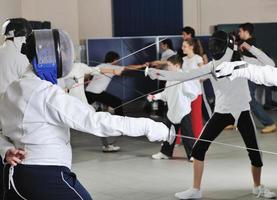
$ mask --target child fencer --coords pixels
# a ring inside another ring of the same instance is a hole
[[[180,127],[181,130],[181,135],[188,136],[194,139],[194,134],[192,129],[191,116],[191,102],[195,100],[198,95],[198,87],[195,81],[191,81],[185,82],[177,85],[178,81],[167,81],[166,86],[167,88],[162,92],[158,93],[154,95],[150,95],[146,98],[150,101],[157,100],[161,100],[167,102],[168,110],[165,124],[169,127],[174,126],[177,133]],[[163,143],[160,152],[151,156],[154,159],[168,159],[172,157],[176,139],[172,144],[165,142]],[[181,67],[183,62],[182,58],[176,55],[170,57],[167,61],[167,66],[168,70],[173,71],[182,71]],[[182,138],[183,143],[187,156],[189,162],[193,145],[195,141],[191,139]]]

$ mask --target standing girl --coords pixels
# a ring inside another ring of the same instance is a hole
[[[183,62],[182,69],[183,71],[187,71],[201,67],[203,64],[203,58],[200,56],[203,54],[203,50],[199,40],[192,38],[193,39],[185,40],[183,43],[182,49],[184,54],[186,54],[187,55],[183,58]],[[194,134],[195,137],[198,138],[200,134],[203,127],[202,116],[202,94],[203,94],[201,85],[200,80],[194,80],[194,81],[197,86],[197,98],[193,101],[191,105],[192,111],[191,113],[192,127]]]

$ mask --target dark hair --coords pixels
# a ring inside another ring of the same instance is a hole
[[[20,37],[24,36],[26,37],[31,34],[32,30],[31,24],[24,18],[11,18],[6,20],[2,27],[3,31],[3,35],[9,36],[10,33],[8,32],[13,31],[14,37]]]
[[[177,55],[174,55],[170,57],[166,60],[168,61],[175,65],[178,64],[181,66],[182,66],[183,62],[183,60],[181,56]]]
[[[183,32],[184,32],[191,35],[192,38],[196,37],[195,36],[195,30],[191,27],[187,26],[183,28],[182,31]]]
[[[187,42],[190,46],[193,46],[193,52],[196,54],[200,55],[202,57],[204,55],[204,51],[202,46],[200,40],[195,38],[191,38],[193,39],[190,39],[183,42]]]
[[[106,53],[104,62],[107,63],[111,63],[119,59],[120,58],[119,54],[113,51],[108,51],[110,52]]]
[[[251,35],[253,35],[254,31],[254,25],[251,23],[246,23],[239,25],[239,29],[240,28],[244,31],[250,32],[248,33]]]
[[[166,39],[161,42],[161,43],[165,45],[167,45],[168,48],[172,50],[174,50],[173,44],[171,39]]]
[[[241,61],[242,59],[241,60],[242,56],[243,56],[241,51],[237,50],[233,50],[233,54],[231,60],[231,62],[237,61]],[[234,44],[236,43],[240,43],[241,41],[238,35],[238,32],[236,31],[235,31],[228,33],[228,35],[229,39],[231,36],[234,40]],[[230,46],[227,47],[231,48]]]

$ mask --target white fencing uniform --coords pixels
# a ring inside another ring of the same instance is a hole
[[[50,82],[41,80],[30,70],[25,74],[21,80],[12,83],[1,97],[0,108],[1,115],[0,120],[3,127],[3,136],[8,138],[14,143],[11,143],[4,139],[0,140],[0,150],[1,156],[5,157],[6,150],[12,146],[25,149],[27,155],[22,164],[41,165],[54,165],[71,167],[71,151],[69,130],[72,128],[81,131],[90,133],[101,137],[126,135],[135,137],[138,136],[146,135],[150,141],[156,141],[167,140],[169,132],[168,128],[162,123],[158,123],[146,118],[133,118],[117,116],[113,116],[108,113],[100,112],[95,112],[92,107],[69,95],[56,85],[52,85]]]
[[[6,40],[2,46],[0,48],[0,93],[4,93],[6,89],[9,84],[17,79],[22,76],[27,69],[29,62],[26,56],[20,53],[13,41],[9,40]]]

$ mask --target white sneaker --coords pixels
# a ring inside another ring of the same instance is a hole
[[[179,192],[175,194],[175,197],[179,199],[198,199],[202,198],[202,191],[198,189],[192,188],[189,189],[185,191]]]
[[[156,154],[154,154],[152,155],[152,159],[159,160],[164,159],[168,159],[171,158],[166,155],[160,152]]]
[[[121,149],[119,148],[121,147],[117,146],[110,144],[111,145],[104,146],[102,147],[102,151],[105,152],[117,152]]]
[[[256,197],[257,195],[257,198],[275,199],[276,198],[276,194],[273,192],[272,192],[267,188],[263,185],[261,185],[257,187],[254,187],[252,192]]]

